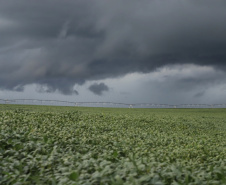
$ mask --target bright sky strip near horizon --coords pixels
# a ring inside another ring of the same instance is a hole
[[[226,103],[226,0],[199,0],[171,0],[167,1],[161,0],[117,0],[113,1],[99,0],[88,1],[76,0],[55,1],[47,0],[34,1],[26,0],[0,0],[0,98],[5,99],[53,99],[82,102],[98,102],[149,103],[172,104],[197,103],[214,104],[214,103]]]

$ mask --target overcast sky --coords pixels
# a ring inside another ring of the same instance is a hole
[[[195,103],[226,103],[226,0],[220,0],[113,0],[6,0],[0,0],[0,98],[10,99],[25,98],[54,99],[76,101],[110,101],[128,103],[164,103],[172,104]]]

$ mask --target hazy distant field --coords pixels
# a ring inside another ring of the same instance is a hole
[[[0,184],[115,184],[226,184],[226,109],[134,109],[67,107],[12,105],[0,105]]]

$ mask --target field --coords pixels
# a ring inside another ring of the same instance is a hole
[[[177,184],[218,185],[226,184],[226,109],[127,109],[105,108],[59,107],[48,106],[0,105],[0,184],[28,185],[33,184],[110,184],[114,185],[127,184],[149,184],[162,185]]]

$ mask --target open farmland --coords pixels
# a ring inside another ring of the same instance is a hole
[[[117,185],[124,184],[195,184],[199,185],[204,184],[226,184],[226,109],[129,109],[66,107],[5,105],[0,105],[0,184],[113,184]]]

